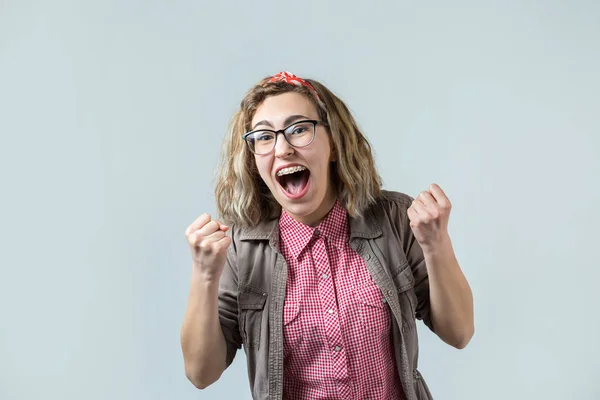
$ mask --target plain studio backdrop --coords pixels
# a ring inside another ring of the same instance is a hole
[[[450,231],[460,263],[473,289],[477,329],[471,344],[462,352],[447,346],[420,324],[420,366],[437,400],[564,399],[591,400],[600,398],[599,226],[600,178],[600,1],[389,1],[222,2],[72,1],[0,0],[0,233],[0,400],[250,399],[243,351],[217,384],[199,392],[185,379],[179,337],[188,294],[191,260],[183,230],[202,212],[214,213],[214,174],[227,124],[246,91],[262,77],[286,70],[322,81],[347,102],[370,141],[386,188],[416,195],[434,181],[441,185],[453,203]]]

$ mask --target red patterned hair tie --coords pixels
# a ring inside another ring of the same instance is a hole
[[[309,83],[303,79],[298,77],[291,73],[286,71],[284,71],[277,74],[270,78],[269,82],[281,82],[281,81],[298,86],[304,86],[311,90],[320,102],[321,101],[320,97],[314,87]]]

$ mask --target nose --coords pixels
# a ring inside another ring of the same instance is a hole
[[[289,156],[293,154],[294,150],[294,148],[289,144],[285,138],[283,133],[278,133],[275,148],[275,156],[279,158],[284,158]]]

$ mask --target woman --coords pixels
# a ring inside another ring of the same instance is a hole
[[[464,348],[474,332],[472,294],[456,260],[447,229],[451,204],[440,187],[433,185],[413,199],[404,194],[382,190],[370,148],[345,104],[321,83],[282,72],[260,82],[248,92],[233,120],[224,145],[223,163],[216,189],[219,221],[203,214],[187,228],[186,235],[193,257],[191,288],[181,338],[187,378],[201,389],[218,380],[243,344],[246,353],[252,394],[255,399],[431,399],[431,395],[418,369],[418,341],[415,319],[420,319],[445,342],[457,348]]]

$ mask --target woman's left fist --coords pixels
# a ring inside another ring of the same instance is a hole
[[[427,191],[423,191],[416,197],[407,211],[411,227],[416,239],[424,250],[424,252],[448,240],[449,237],[447,228],[451,209],[451,203],[441,188],[437,184],[432,184]]]

